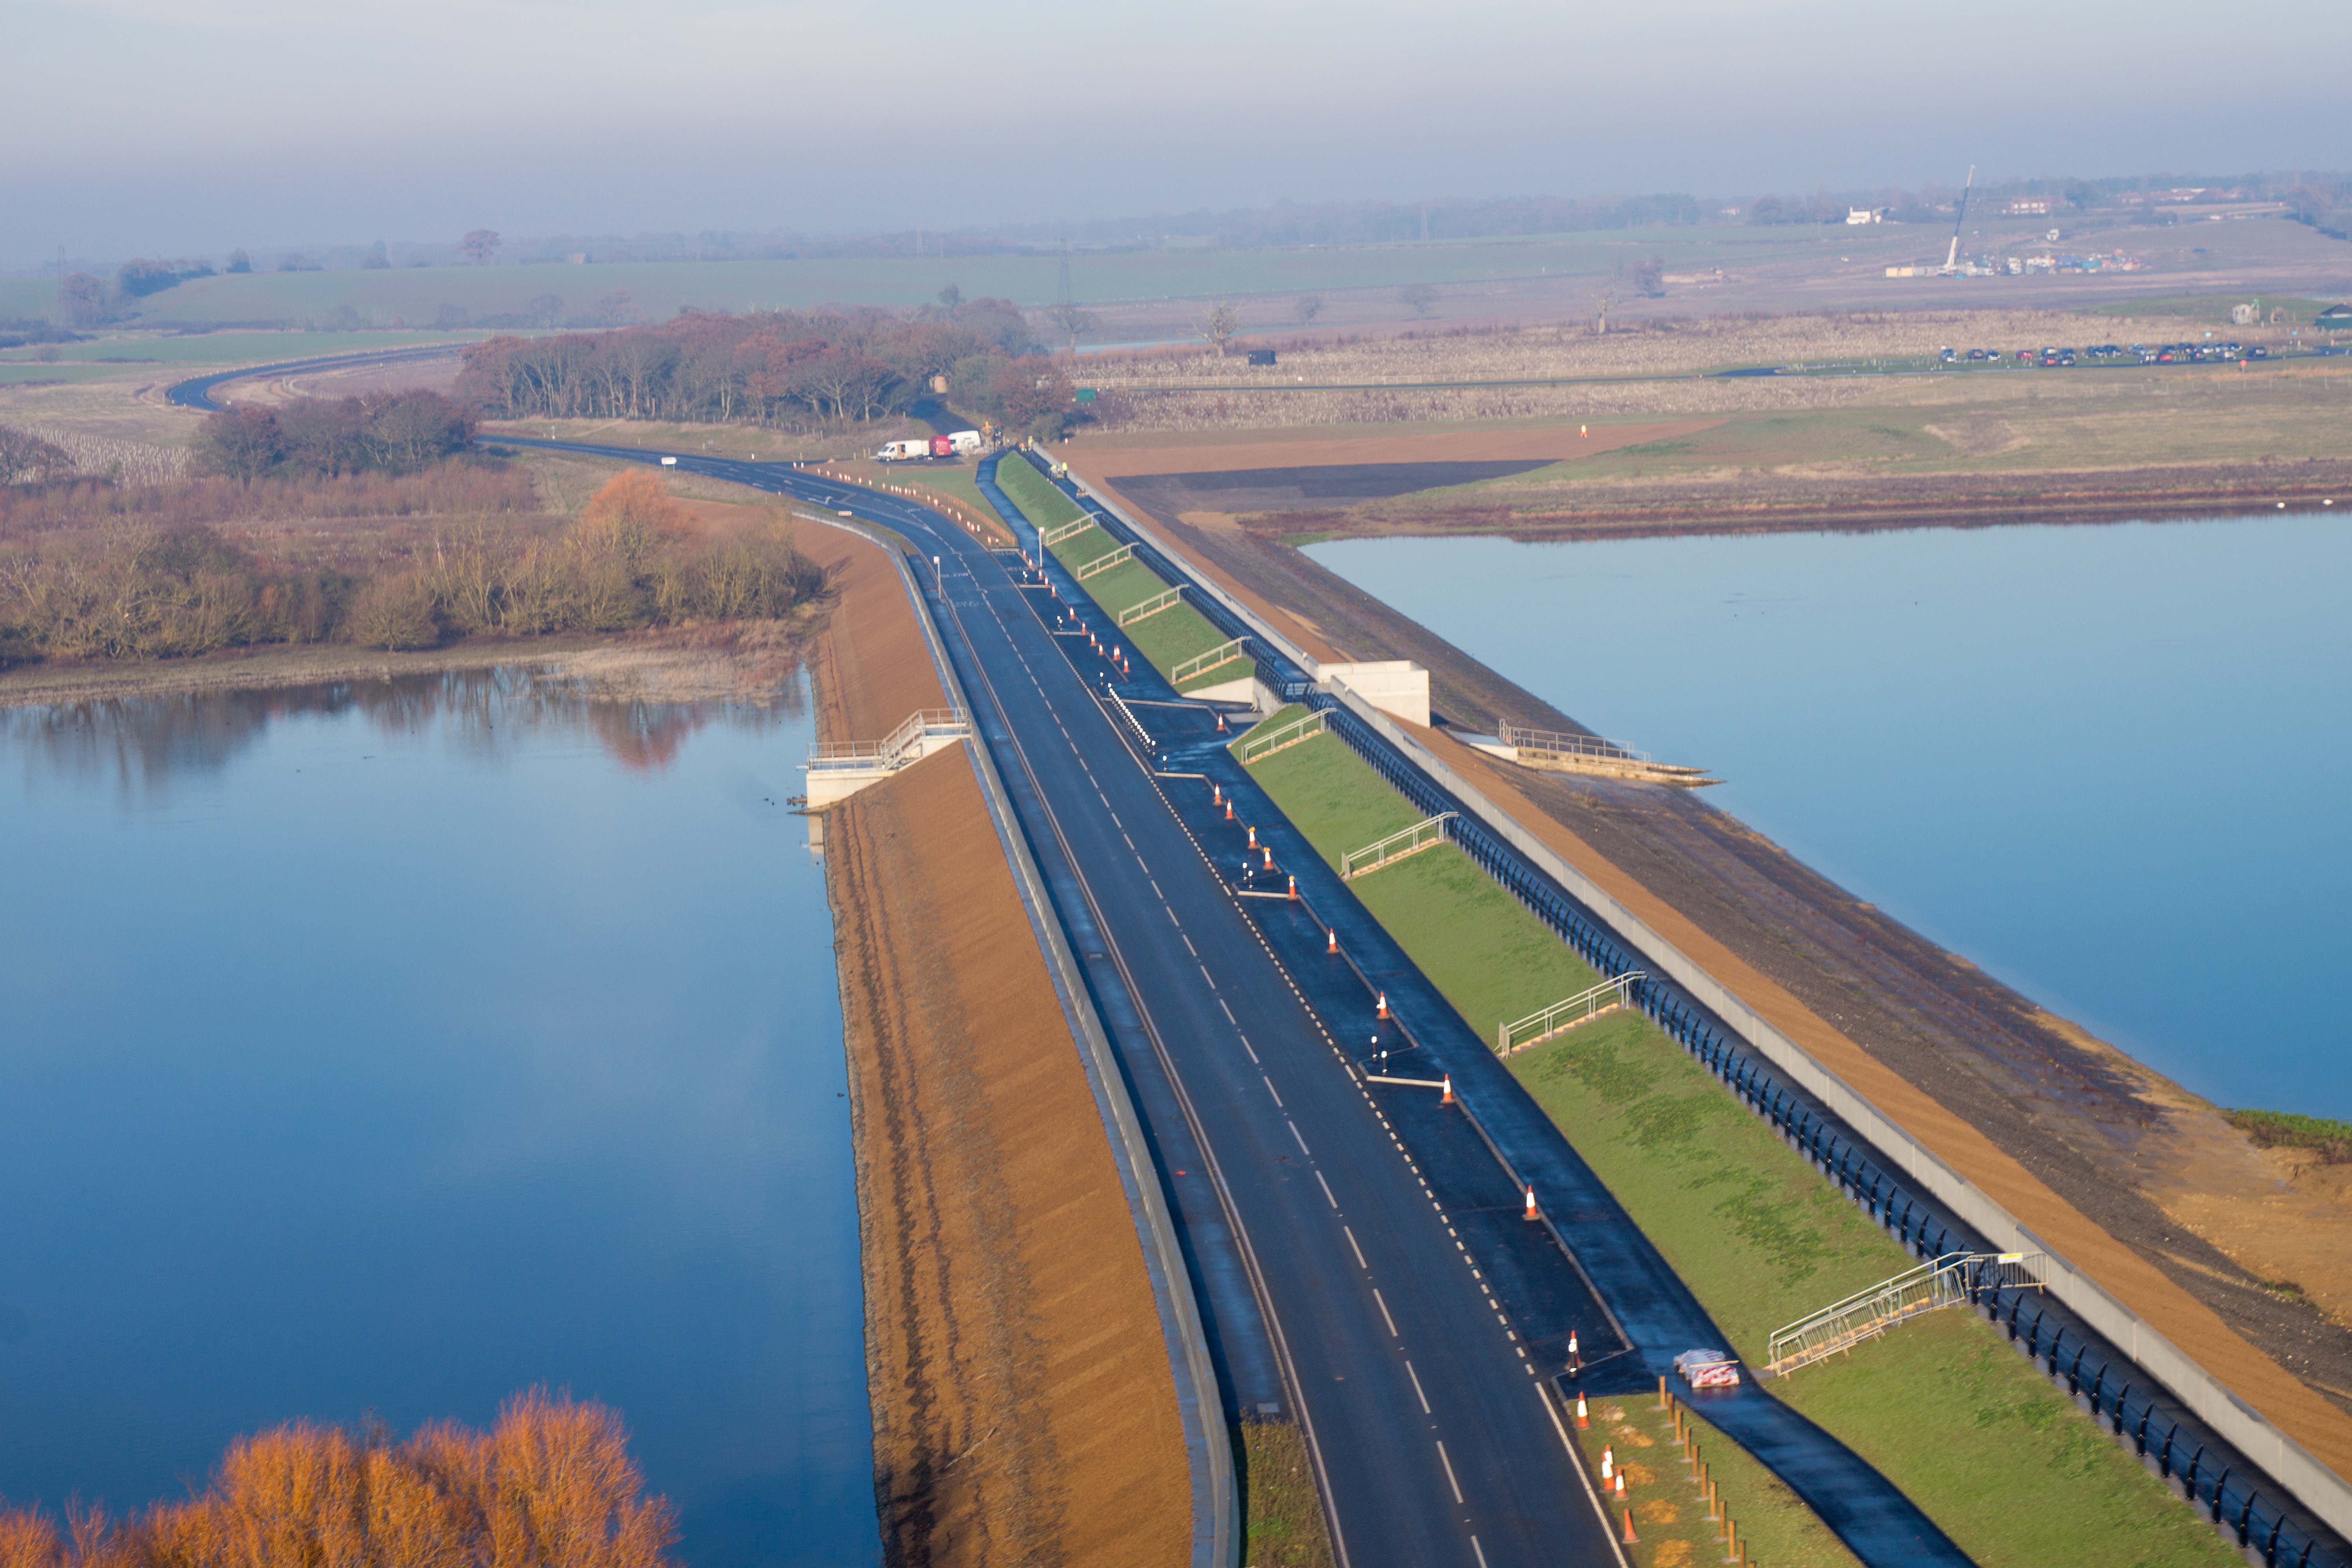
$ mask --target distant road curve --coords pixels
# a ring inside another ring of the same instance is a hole
[[[212,395],[220,387],[230,383],[264,376],[314,371],[403,363],[446,357],[464,345],[440,344],[320,357],[239,368],[184,381],[170,387],[165,394],[168,403],[205,412],[217,412],[226,406]]]

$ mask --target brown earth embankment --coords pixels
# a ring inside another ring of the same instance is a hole
[[[1558,850],[1988,1191],[2341,1474],[2352,1468],[2352,1209],[2313,1182],[2290,1184],[2206,1103],[1846,892],[1749,828],[1685,790],[1510,768],[1444,739],[1444,726],[1491,732],[1500,719],[1576,732],[1583,726],[1302,555],[1215,514],[1149,512],[1169,540],[1223,581],[1248,584],[1253,600],[1345,659],[1412,658],[1431,669],[1434,749]],[[1087,476],[1118,500],[1118,480]]]
[[[879,1512],[887,1562],[896,1564],[1178,1564],[1190,1556],[1192,1489],[1171,1369],[1139,1241],[1095,1099],[966,751],[940,753],[830,810],[823,820],[852,1089]],[[839,596],[814,655],[816,701],[825,739],[874,739],[914,709],[944,706],[944,696],[895,566],[881,549],[833,531],[809,529],[801,544],[832,570]]]

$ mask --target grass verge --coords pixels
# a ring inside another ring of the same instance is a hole
[[[1773,1329],[1912,1265],[1904,1251],[1677,1046],[1638,1014],[1613,1013],[1510,1058],[1510,1068],[1693,1290],[1746,1361],[1760,1361]],[[1906,1327],[1853,1355],[1774,1384],[1774,1392],[1874,1463],[1985,1568],[2065,1561],[2179,1566],[2231,1561],[2221,1540],[1977,1318],[1949,1311]],[[1496,1026],[1592,984],[1591,973],[1547,928],[1449,844],[1359,879],[1349,887],[1482,1038],[1492,1040]],[[1328,861],[1414,820],[1418,814],[1336,736],[1324,735],[1272,755],[1250,771]]]
[[[1180,602],[1120,628],[1118,637],[1166,677],[1180,664],[1214,649],[1230,639],[1188,603]],[[1080,520],[1085,514],[1024,459],[1010,454],[998,466],[999,485],[1041,531]],[[1086,579],[1078,585],[1113,618],[1165,594],[1171,584],[1148,567],[1131,558]],[[1099,526],[1090,526],[1047,547],[1073,573],[1117,551],[1120,543]],[[1245,678],[1253,664],[1239,655],[1189,675],[1178,684],[1181,690],[1192,690]]]
[[[1255,1568],[1331,1568],[1333,1560],[1319,1496],[1302,1435],[1293,1423],[1245,1418],[1241,1424],[1242,1490],[1245,1539],[1244,1562]]]
[[[1606,1499],[1614,1533],[1630,1508],[1635,1521],[1636,1542],[1627,1552],[1639,1568],[1695,1568],[1725,1561],[1724,1515],[1727,1514],[1748,1563],[1771,1568],[1853,1568],[1859,1562],[1787,1485],[1685,1406],[1681,1414],[1694,1442],[1693,1461],[1686,1459],[1671,1414],[1659,1408],[1654,1395],[1612,1396],[1591,1404],[1592,1426],[1577,1435],[1591,1473],[1598,1476],[1604,1446],[1625,1476],[1627,1490],[1623,1504]],[[1712,1515],[1698,1479],[1702,1463],[1721,1509]]]

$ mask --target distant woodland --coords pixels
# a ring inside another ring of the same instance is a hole
[[[388,649],[425,648],[467,637],[596,632],[782,617],[824,594],[824,576],[778,524],[710,539],[650,472],[617,474],[573,520],[546,515],[527,471],[471,451],[472,417],[432,393],[380,398],[299,402],[271,410],[246,406],[209,416],[197,441],[197,476],[163,483],[132,484],[59,473],[37,444],[17,440],[20,482],[0,486],[0,668],[46,658],[113,659],[187,657],[235,647],[336,642]]]
[[[98,1508],[71,1507],[64,1521],[0,1502],[0,1568],[669,1568],[668,1548],[677,1539],[674,1510],[664,1498],[648,1498],[618,1415],[606,1408],[532,1392],[508,1402],[489,1433],[438,1422],[395,1444],[378,1429],[354,1433],[299,1423],[232,1443],[205,1489],[184,1501],[158,1503],[141,1515],[115,1519]]]
[[[467,348],[456,395],[469,409],[489,418],[574,417],[760,423],[799,428],[898,416],[941,385],[955,406],[987,416],[1007,428],[1057,435],[1068,405],[1069,390],[1058,369],[1040,356],[1020,310],[1001,299],[962,300],[951,289],[911,316],[877,309],[808,313],[780,311],[730,315],[688,312],[659,325],[534,339],[499,338]]]

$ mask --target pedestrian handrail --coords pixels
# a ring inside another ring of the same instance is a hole
[[[1632,985],[1648,977],[1637,969],[1615,976],[1517,1021],[1498,1026],[1496,1054],[1505,1056],[1539,1043],[1609,1012],[1629,1005]]]
[[[1945,1307],[1967,1304],[1985,1290],[2040,1287],[2043,1282],[2047,1260],[2039,1253],[1948,1253],[1776,1331],[1770,1339],[1765,1373],[1780,1376],[1838,1353],[1850,1353],[1853,1348],[1908,1320]]]
[[[1445,842],[1445,824],[1454,819],[1457,814],[1449,812],[1430,817],[1363,847],[1344,853],[1340,868],[1343,880],[1368,874],[1408,857]]]
[[[1062,541],[1074,537],[1095,525],[1092,517],[1086,517],[1040,532],[1040,544],[1049,547]]]
[[[1506,719],[1498,726],[1497,738],[1505,744],[1525,751],[1601,760],[1642,762],[1651,761],[1648,754],[1600,737],[1536,730],[1517,725]]]
[[[1137,604],[1119,613],[1115,623],[1123,627],[1180,604],[1183,596],[1182,588],[1179,586],[1171,588],[1160,594]]]
[[[1231,743],[1230,751],[1244,767],[1272,753],[1325,732],[1328,721],[1328,710],[1317,710],[1305,717],[1269,731],[1254,731]]]
[[[908,756],[909,752],[919,752],[924,742],[934,734],[961,736],[970,734],[970,718],[962,709],[919,710],[902,721],[889,735],[877,742],[823,742],[812,746],[808,764],[813,768],[832,770],[862,769],[890,771],[919,758]]]
[[[1084,581],[1131,559],[1134,554],[1134,546],[1127,543],[1103,555],[1099,556],[1075,569],[1074,575],[1076,580]]]
[[[1189,679],[1237,658],[1246,657],[1246,638],[1234,638],[1194,657],[1177,662],[1170,671],[1170,684],[1179,686]]]

